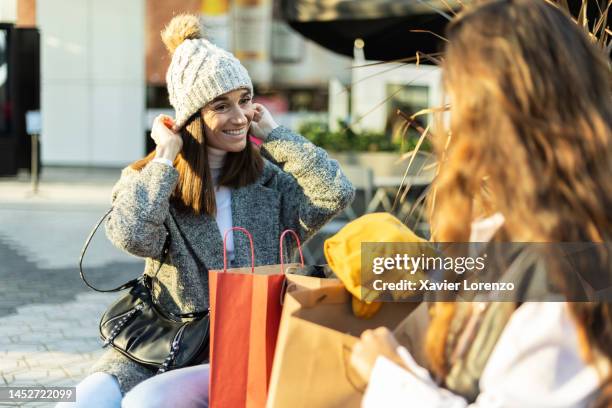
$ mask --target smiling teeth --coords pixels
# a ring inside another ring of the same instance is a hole
[[[240,135],[244,133],[245,129],[241,129],[239,130],[225,130],[224,133],[231,135]]]

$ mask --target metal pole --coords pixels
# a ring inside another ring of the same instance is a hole
[[[39,176],[38,161],[38,144],[39,134],[32,134],[31,137],[31,177],[33,193],[36,194],[38,193]]]

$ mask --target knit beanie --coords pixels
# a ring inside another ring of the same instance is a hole
[[[193,114],[197,112],[216,97],[234,90],[244,88],[253,92],[252,82],[247,71],[237,58],[229,52],[218,47],[202,37],[199,19],[193,15],[182,14],[174,17],[161,33],[162,40],[172,57],[171,62],[166,75],[166,79],[170,102],[175,110],[175,124],[181,128]]]

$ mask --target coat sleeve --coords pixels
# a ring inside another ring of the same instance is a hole
[[[325,150],[316,146],[305,138],[282,126],[274,129],[262,145],[262,154],[283,170],[278,175],[278,187],[281,193],[282,200],[281,207],[281,227],[293,229],[298,232],[302,241],[306,240],[310,237],[328,221],[348,206],[353,200],[355,191],[351,183],[343,173],[337,161],[329,158]]]
[[[113,208],[106,223],[106,234],[110,241],[117,247],[134,255],[142,257],[156,257],[160,255],[165,241],[166,231],[163,224],[169,213],[169,199],[177,183],[178,173],[176,169],[163,163],[150,162],[140,172],[129,167],[123,170],[121,177],[113,189],[111,201]]]
[[[576,326],[565,308],[567,304],[560,302],[539,303],[525,303],[513,314],[488,361],[479,383],[481,392],[473,404],[468,405],[467,401],[434,383],[425,369],[417,365],[404,348],[397,349],[410,372],[381,356],[377,360],[363,402],[363,408],[383,406],[388,407],[404,406],[407,401],[419,401],[420,405],[434,408],[451,407],[489,408],[516,407],[586,407],[595,396],[603,377],[594,366],[586,364],[580,357]]]

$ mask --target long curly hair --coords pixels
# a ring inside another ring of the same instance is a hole
[[[609,240],[612,232],[612,109],[610,64],[607,58],[565,13],[543,0],[495,0],[481,2],[463,11],[448,26],[443,72],[444,84],[451,107],[450,131],[435,143],[441,162],[441,169],[434,183],[435,194],[430,196],[432,237],[439,242],[465,242],[469,240],[471,222],[482,215],[481,210],[487,206],[503,214],[506,221],[499,234],[504,240],[518,242],[600,242]],[[610,303],[568,303],[583,339],[583,353],[587,359],[594,350],[612,361],[612,311]],[[445,353],[447,333],[456,308],[450,303],[437,303],[433,311],[433,320],[427,334],[426,349],[431,369],[442,379],[450,369]]]

